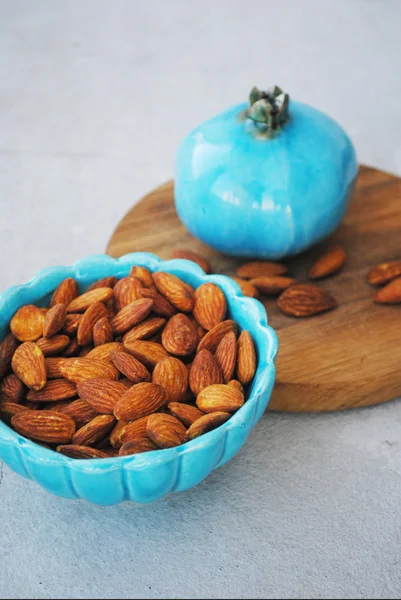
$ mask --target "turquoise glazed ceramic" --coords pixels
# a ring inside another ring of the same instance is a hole
[[[290,100],[277,87],[267,92],[252,91],[250,106],[239,104],[203,123],[188,135],[179,148],[176,164],[175,183],[175,202],[179,217],[192,234],[217,250],[229,255],[276,259],[299,253],[332,233],[340,223],[345,213],[357,173],[356,155],[352,143],[342,128],[328,116],[310,106]],[[282,97],[285,104],[285,115],[281,120],[274,117],[281,109],[278,101]]]
[[[54,289],[65,277],[75,277],[83,291],[97,279],[110,275],[120,278],[127,275],[133,264],[145,266],[152,271],[165,271],[176,275],[196,288],[204,282],[214,282],[225,292],[231,318],[235,319],[241,327],[250,331],[256,346],[258,358],[258,367],[247,402],[224,424],[217,429],[179,447],[129,456],[106,459],[74,460],[31,442],[0,421],[0,458],[12,469],[19,474],[38,483],[47,490],[61,497],[74,499],[81,498],[100,505],[109,505],[128,500],[143,503],[153,501],[172,491],[184,491],[198,484],[210,474],[212,470],[224,464],[236,454],[245,442],[250,431],[261,417],[267,406],[275,379],[274,361],[278,345],[276,334],[268,325],[264,307],[256,300],[243,297],[237,284],[227,277],[216,275],[206,275],[199,266],[186,260],[173,260],[162,262],[153,254],[133,253],[116,260],[104,255],[97,255],[86,258],[69,267],[54,267],[42,271],[26,284],[10,288],[0,296],[0,340],[7,334],[9,321],[19,306],[30,303],[47,304]]]

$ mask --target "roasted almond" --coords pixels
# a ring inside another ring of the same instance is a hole
[[[186,427],[174,416],[166,414],[157,413],[151,415],[148,420],[147,427],[147,433],[150,439],[160,448],[169,448],[178,446],[186,442]]]
[[[75,397],[77,393],[75,384],[64,379],[56,379],[47,382],[43,389],[38,391],[30,390],[26,396],[29,401],[38,402],[51,402],[69,399]]]
[[[114,288],[117,282],[117,278],[114,276],[108,276],[103,278],[96,281],[88,287],[86,291],[91,291],[91,290],[105,287]]]
[[[251,336],[248,331],[244,330],[239,336],[237,344],[237,376],[242,385],[248,385],[252,380],[256,371],[256,356],[254,344]]]
[[[45,357],[59,355],[69,346],[70,342],[70,338],[66,335],[59,334],[61,335],[55,335],[51,337],[43,337],[39,339],[36,343],[43,353]]]
[[[240,381],[234,379],[232,380],[231,380],[226,384],[238,390],[243,394],[244,394],[244,388]]]
[[[137,279],[133,277],[128,276],[120,279],[114,288],[113,293],[115,301],[115,305],[118,311],[135,301],[141,298],[139,291],[143,286],[142,282]]]
[[[143,364],[133,356],[125,352],[113,352],[110,357],[116,368],[131,381],[136,384],[137,383],[152,380],[149,372]]]
[[[47,313],[44,320],[43,333],[43,337],[50,337],[56,334],[62,330],[65,322],[66,316],[66,308],[64,304],[59,303],[54,305]]]
[[[295,284],[286,289],[279,297],[277,301],[277,305],[282,312],[290,316],[301,317],[307,317],[316,315],[336,308],[337,303],[333,296],[328,291],[313,284]]]
[[[120,342],[110,342],[94,348],[87,354],[87,358],[88,358],[111,362],[110,356],[112,352],[124,351],[124,345]]]
[[[0,401],[5,402],[20,403],[24,396],[25,390],[24,386],[15,374],[12,373],[5,377],[1,383],[0,388]]]
[[[257,278],[251,280],[251,282],[259,292],[265,295],[272,296],[280,294],[283,291],[296,282],[296,280],[290,277],[282,276],[266,276]]]
[[[51,308],[55,305],[60,303],[66,306],[70,304],[78,295],[79,291],[77,282],[72,278],[67,278],[61,282],[54,292],[49,305]]]
[[[230,277],[239,285],[243,295],[248,297],[257,298],[259,295],[257,288],[250,282],[246,280],[239,277],[233,276]]]
[[[161,317],[169,318],[177,313],[177,309],[165,298],[155,290],[148,288],[142,288],[140,291],[141,297],[144,298],[152,299],[153,301],[152,311],[157,315]]]
[[[12,369],[19,379],[29,388],[35,390],[41,390],[46,384],[47,379],[45,358],[40,348],[33,342],[25,342],[18,347],[14,353],[12,360]]]
[[[76,424],[76,427],[79,428],[91,421],[99,414],[96,410],[85,401],[81,399],[77,399],[69,403],[69,405],[64,408],[61,408],[60,411],[68,415],[73,419]]]
[[[159,409],[167,400],[166,394],[164,390],[160,385],[145,382],[136,384],[126,391],[116,404],[114,410],[114,415],[119,419],[128,420],[134,420],[152,413]]]
[[[128,423],[128,421],[121,420],[116,423],[111,432],[109,437],[109,441],[112,447],[116,449],[120,448],[122,444],[120,437],[124,429],[124,428]]]
[[[138,419],[125,424],[119,435],[118,439],[118,443],[121,445],[129,441],[140,441],[149,439],[147,433],[147,423],[150,416],[146,416]],[[124,421],[119,421],[119,423],[124,423]]]
[[[136,358],[149,369],[153,369],[158,362],[164,358],[168,357],[168,354],[161,344],[149,341],[139,340],[135,340],[131,342],[124,342],[124,347],[127,352]]]
[[[135,440],[129,441],[122,445],[119,450],[119,456],[125,456],[132,455],[144,452],[153,451],[159,448],[149,439],[151,438],[147,438],[142,440]]]
[[[198,335],[193,323],[188,317],[187,315],[180,313],[170,318],[163,331],[161,337],[163,347],[170,353],[179,356],[188,356],[195,351],[198,343]]]
[[[149,338],[158,332],[166,323],[166,319],[157,317],[155,318],[149,318],[135,326],[126,333],[123,338],[123,342],[130,342],[138,339],[140,340]]]
[[[90,290],[77,297],[73,300],[67,305],[67,313],[83,313],[88,309],[90,305],[95,303],[100,302],[104,303],[111,298],[113,294],[113,290],[108,287],[103,287]]]
[[[19,343],[13,334],[9,333],[3,340],[0,346],[0,378],[4,377],[11,369],[11,363],[13,355]]]
[[[87,346],[93,342],[93,329],[95,324],[99,319],[103,318],[107,318],[107,310],[103,303],[99,302],[95,302],[90,305],[83,315],[80,321],[77,332],[77,340],[80,346]]]
[[[93,348],[93,346],[91,345],[83,347],[82,347],[80,351],[78,356],[81,357],[86,357]]]
[[[102,345],[106,343],[109,343],[113,341],[113,334],[110,322],[109,323],[108,317],[102,317],[94,324],[93,329],[93,342],[95,347]]]
[[[196,403],[199,409],[205,413],[218,412],[232,412],[238,410],[244,403],[244,396],[240,391],[231,386],[220,384],[215,384],[204,389],[197,395]]]
[[[228,420],[231,416],[231,414],[227,412],[212,412],[214,413],[207,414],[201,417],[192,424],[187,431],[187,439],[190,440],[194,439],[216,428]]]
[[[190,389],[196,397],[203,389],[208,387],[213,384],[219,384],[223,383],[223,375],[217,358],[211,354],[207,349],[202,349],[196,356],[191,366],[189,377],[189,381]]]
[[[186,284],[176,276],[165,272],[157,272],[153,274],[153,280],[158,290],[174,307],[183,312],[191,312],[194,306],[193,290]]]
[[[112,330],[115,335],[123,334],[146,318],[152,308],[153,300],[146,298],[142,298],[127,305],[118,312],[111,322]]]
[[[372,268],[369,272],[367,277],[368,281],[371,285],[383,285],[396,278],[397,277],[401,276],[401,260],[397,260],[379,264]]]
[[[0,405],[0,412],[2,419],[8,423],[10,423],[13,416],[29,410],[27,406],[20,404],[12,402],[2,402]]]
[[[120,374],[112,364],[108,362],[86,357],[82,358],[75,358],[65,359],[59,367],[62,374],[65,378],[75,383],[79,383],[88,379],[95,379],[100,378],[110,380],[117,380]]]
[[[249,262],[244,264],[237,269],[237,274],[238,276],[246,279],[250,279],[267,276],[278,275],[282,275],[286,273],[288,269],[285,265],[279,263],[268,261],[263,261],[259,262]]]
[[[224,321],[227,309],[227,304],[225,296],[222,290],[216,285],[212,283],[205,283],[198,287],[194,296],[195,302],[193,312],[194,317],[201,326],[208,331],[213,329],[218,324]]]
[[[152,382],[161,386],[165,390],[168,402],[179,402],[184,399],[188,386],[188,371],[185,365],[178,359],[171,357],[167,357],[158,362],[153,371],[152,378]]]
[[[212,272],[210,263],[205,257],[199,254],[192,251],[181,249],[173,250],[172,257],[176,259],[183,259],[188,260],[197,264],[201,267],[206,274],[208,274]]]
[[[115,420],[114,416],[110,415],[99,415],[76,431],[72,438],[72,443],[79,445],[89,446],[104,438],[113,427]]]
[[[18,309],[10,321],[10,328],[15,337],[20,341],[25,342],[32,342],[38,340],[43,334],[43,330],[45,317],[38,307],[31,305],[25,305]]]
[[[60,370],[60,364],[66,359],[62,357],[50,357],[45,359],[46,370],[48,379],[60,379],[64,377]]]
[[[232,378],[235,369],[237,354],[237,342],[235,332],[229,332],[221,341],[217,348],[215,356],[220,365],[223,376],[223,382],[226,383]]]
[[[69,313],[71,314],[67,314],[62,331],[62,333],[66,335],[71,336],[75,335],[78,329],[79,324],[82,317],[82,314],[76,313]]]
[[[318,279],[326,277],[339,271],[345,263],[346,259],[346,251],[340,246],[334,246],[327,249],[316,261],[309,270],[308,274],[310,279]]]
[[[117,381],[112,381],[101,379],[89,379],[78,384],[77,389],[78,395],[91,406],[100,414],[113,414],[115,405],[127,389],[124,385]]]
[[[374,302],[381,304],[396,304],[401,303],[401,277],[399,277],[394,279],[384,287],[377,291],[374,297]]]
[[[133,266],[130,271],[129,275],[137,279],[142,282],[143,286],[148,288],[153,286],[153,280],[151,272],[147,268],[140,266]]]
[[[88,459],[107,458],[110,456],[105,452],[88,446],[72,444],[66,445],[59,445],[56,451],[70,458],[79,459]]]
[[[168,410],[186,426],[188,427],[201,417],[205,414],[196,407],[186,404],[179,402],[170,402],[167,406]]]
[[[75,432],[76,426],[72,418],[63,413],[51,411],[43,411],[27,410],[12,417],[11,423],[13,428],[19,433],[25,437],[50,444],[65,444],[70,442]]]

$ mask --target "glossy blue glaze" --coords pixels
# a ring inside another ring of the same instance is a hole
[[[179,217],[192,234],[221,252],[238,256],[275,259],[298,253],[332,233],[343,219],[357,173],[356,155],[351,141],[339,125],[323,113],[307,105],[291,101],[289,120],[273,139],[263,139],[258,133],[253,121],[239,118],[248,105],[238,105],[200,125],[188,135],[179,148],[176,164],[175,185],[175,201]]]
[[[260,418],[267,407],[275,379],[274,362],[278,346],[276,333],[268,326],[265,309],[257,300],[243,297],[237,284],[228,277],[216,275],[206,275],[199,266],[186,260],[172,260],[163,262],[154,255],[146,253],[133,253],[117,259],[104,255],[95,255],[84,259],[69,267],[53,267],[40,272],[26,284],[10,288],[0,296],[0,340],[7,334],[9,320],[20,306],[27,303],[47,304],[53,289],[66,277],[75,277],[83,290],[97,279],[110,275],[125,277],[133,264],[145,266],[152,271],[165,271],[176,275],[196,288],[203,283],[211,281],[219,285],[226,295],[230,316],[238,322],[241,327],[249,330],[255,342],[258,358],[258,367],[247,402],[224,424],[217,429],[179,447],[136,455],[98,460],[73,460],[38,445],[22,437],[5,424],[0,421],[0,458],[12,469],[21,475],[38,483],[53,494],[66,498],[82,498],[99,505],[109,505],[128,500],[144,503],[158,499],[171,491],[183,491],[199,483],[215,469],[229,460],[244,444],[250,431]]]

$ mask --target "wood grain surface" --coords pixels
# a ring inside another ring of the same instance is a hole
[[[297,319],[281,315],[273,299],[262,299],[269,316],[269,322],[277,331],[281,343],[277,361],[277,381],[269,407],[271,410],[297,412],[326,411],[365,406],[387,401],[401,395],[401,306],[378,306],[372,300],[374,289],[366,283],[367,271],[375,264],[401,257],[401,179],[385,172],[362,166],[349,210],[342,225],[330,239],[297,257],[287,261],[290,273],[300,280],[306,280],[308,268],[323,249],[333,242],[343,245],[348,255],[346,266],[340,273],[321,282],[337,299],[339,306],[335,311],[307,319]],[[152,191],[129,211],[117,227],[108,244],[107,252],[115,257],[134,251],[149,251],[167,260],[174,249],[183,248],[199,252],[209,258],[216,273],[234,274],[237,266],[244,262],[221,255],[192,237],[180,222],[175,212],[173,182],[169,182]]]

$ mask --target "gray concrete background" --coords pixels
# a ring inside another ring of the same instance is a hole
[[[0,290],[25,280],[47,265],[69,263],[89,253],[103,251],[114,225],[143,193],[172,176],[174,156],[179,140],[197,123],[231,104],[246,98],[251,85],[280,84],[296,98],[320,107],[339,120],[353,137],[361,161],[401,174],[400,0],[295,2],[256,0],[149,1],[93,0],[0,0]],[[265,415],[238,456],[195,489],[146,506],[126,505],[104,508],[55,498],[3,467],[0,476],[0,598],[202,598],[399,598],[401,593],[401,444],[401,402],[395,401],[380,407],[334,415]]]

